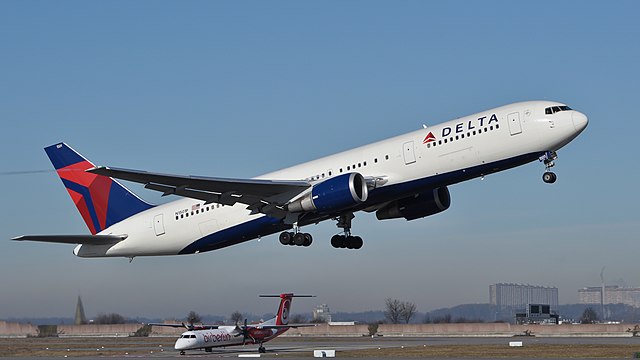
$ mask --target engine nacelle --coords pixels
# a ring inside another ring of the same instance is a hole
[[[447,187],[440,187],[428,192],[421,193],[417,195],[392,202],[376,212],[376,216],[378,220],[401,218],[402,217],[409,221],[420,218],[439,213],[449,208],[451,200]]]
[[[368,195],[368,190],[366,182],[363,176],[358,173],[347,173],[326,180],[314,186],[310,193],[288,205],[288,210],[292,212],[315,211],[323,213],[343,210],[367,201]]]

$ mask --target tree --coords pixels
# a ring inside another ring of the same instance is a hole
[[[369,336],[373,336],[372,337],[376,335],[379,327],[379,324],[377,323],[370,323],[369,322],[368,327]]]
[[[99,314],[94,321],[95,324],[122,324],[126,323],[126,319],[121,315],[116,313],[112,313],[110,314]]]
[[[230,316],[231,323],[238,324],[243,320],[243,314],[236,310]]]
[[[384,314],[385,318],[389,320],[393,324],[399,324],[402,314],[403,303],[400,300],[396,299],[387,298],[385,301],[385,310]]]
[[[305,316],[301,314],[296,314],[290,318],[290,323],[295,324],[301,324],[306,323],[307,320]]]
[[[580,321],[583,324],[592,324],[597,322],[598,318],[597,314],[593,308],[589,307],[587,307],[583,312]]]
[[[407,324],[409,323],[411,319],[416,313],[416,305],[413,303],[406,301],[408,302],[402,302],[401,304],[401,308],[400,319],[402,319]]]
[[[201,323],[202,321],[202,320],[199,314],[198,314],[194,311],[190,311],[187,316],[186,320],[188,324],[192,326],[196,323]]]

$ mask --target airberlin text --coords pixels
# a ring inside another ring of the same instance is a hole
[[[459,123],[454,126],[447,126],[442,129],[442,137],[447,137],[453,133],[457,134],[476,129],[493,123],[497,123],[498,121],[496,114],[493,114],[489,117],[485,116],[475,119],[464,122]]]
[[[216,334],[212,333],[206,333],[202,335],[205,343],[211,342],[215,342],[230,341],[232,337],[230,334],[226,333],[220,333]]]

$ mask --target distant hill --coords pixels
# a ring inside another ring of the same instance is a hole
[[[514,316],[511,310],[501,311],[495,306],[490,304],[465,304],[447,308],[438,309],[425,313],[416,313],[410,323],[429,323],[492,322],[506,322],[513,323]],[[605,306],[605,316],[603,317],[599,305],[570,304],[551,309],[559,314],[562,320],[570,322],[578,322],[586,308],[590,307],[595,310],[600,320],[630,323],[640,323],[640,308],[619,304]],[[332,313],[332,321],[354,321],[360,323],[372,323],[385,321],[384,312],[380,311],[348,312],[340,312]],[[44,325],[73,324],[73,318],[54,317],[46,318],[9,318],[4,320],[9,322],[30,323],[34,325]],[[217,315],[201,315],[202,321],[207,324],[229,323],[228,317]],[[161,322],[165,320],[161,318],[127,318],[127,322],[136,323]],[[260,316],[253,314],[244,314],[248,321],[252,322],[272,318],[274,314],[268,313]],[[292,318],[297,315],[303,318],[306,323],[311,320],[310,314],[292,314]],[[176,318],[175,321],[184,321],[184,318]]]

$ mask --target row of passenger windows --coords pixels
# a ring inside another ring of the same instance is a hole
[[[551,114],[555,114],[556,112],[572,110],[569,106],[564,105],[562,106],[557,106],[547,107],[545,110],[545,114],[549,115]]]
[[[460,134],[441,140],[436,141],[438,142],[432,141],[434,142],[427,143],[427,148],[434,147],[458,140],[465,138],[465,133]],[[477,130],[469,131],[466,133],[466,137],[474,136],[482,133],[499,129],[499,124],[498,124],[487,127],[481,128]]]
[[[339,168],[339,173],[343,173],[346,169],[347,172],[359,168],[368,166],[367,165],[367,161],[363,161],[356,164],[356,163]],[[325,173],[323,173],[309,177],[304,180],[308,181],[312,181],[321,179],[332,176],[332,170],[330,170]],[[389,161],[389,155],[385,155],[384,159]],[[374,158],[373,161],[374,163],[378,163],[378,158]]]
[[[214,209],[223,207],[225,205],[219,204],[212,204],[212,205],[200,208],[199,205],[194,211],[193,209],[189,212],[190,211],[185,211],[179,215],[175,215],[175,220],[183,219],[184,218],[188,218],[189,216],[193,216],[197,214],[203,213],[206,211],[214,210]]]

